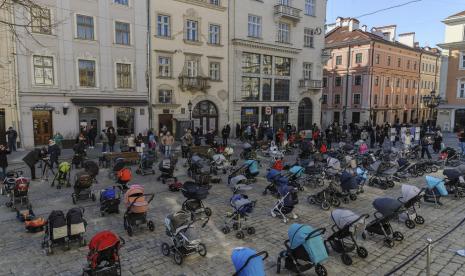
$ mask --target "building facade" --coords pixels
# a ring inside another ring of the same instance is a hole
[[[22,140],[26,148],[46,144],[50,137],[59,132],[67,139],[75,139],[81,128],[95,127],[99,130],[113,126],[119,135],[127,135],[131,133],[142,133],[148,129],[148,92],[146,79],[147,69],[147,8],[146,1],[125,0],[105,0],[101,1],[69,0],[59,1],[41,0],[36,2],[42,7],[27,9],[21,6],[16,6],[15,17],[17,25],[32,22],[31,28],[18,28],[19,38],[17,45],[17,53],[19,77],[19,94],[21,110]]]
[[[421,78],[436,85],[439,80],[437,63],[440,58],[431,51],[427,51],[418,47],[414,40],[414,33],[400,34],[397,42],[396,25],[372,28],[369,32],[365,26],[360,27],[359,20],[350,18],[338,18],[335,27],[330,29],[326,36],[326,49],[331,54],[324,71],[322,104],[323,112],[323,127],[335,122],[341,124],[348,123],[362,124],[369,123],[373,124],[396,123],[413,123],[422,120],[422,109],[421,96],[423,92],[420,89]],[[424,73],[420,74],[422,60],[424,64],[435,64],[433,69],[425,69]],[[422,59],[422,52],[429,58]]]
[[[14,36],[7,24],[11,24],[14,22],[12,5],[12,1],[5,1],[0,11],[0,21],[5,23],[0,23],[1,30],[0,35],[0,144],[6,142],[5,130],[11,126],[18,130],[19,128],[19,122],[17,110],[16,85],[16,75],[15,73],[16,69],[14,52],[15,54]]]
[[[218,131],[229,121],[228,114],[228,97],[229,93],[228,80],[228,1],[224,0],[156,0],[151,3],[152,27],[151,40],[152,46],[151,57],[152,67],[151,82],[153,114],[153,128],[158,131],[165,127],[179,136],[183,134],[183,130],[191,126],[200,128],[204,133],[210,130]]]
[[[230,2],[229,13],[230,38],[229,55],[229,99],[231,108],[229,114],[232,121],[243,126],[265,122],[276,129],[283,127],[289,123],[296,126],[300,130],[310,129],[313,123],[320,125],[321,110],[320,105],[322,82],[322,51],[324,47],[324,26],[326,10],[326,0],[276,0],[270,1],[234,0]]]
[[[449,126],[449,131],[456,131],[465,128],[465,11],[463,11],[445,19],[443,22],[445,25],[445,39],[443,44],[438,45],[445,50],[448,57],[447,76],[447,82],[445,96],[445,102],[438,107],[438,124],[442,126]]]

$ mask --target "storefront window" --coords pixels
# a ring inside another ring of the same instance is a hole
[[[258,54],[247,53],[243,53],[242,58],[242,69],[243,73],[248,73],[259,74],[260,72],[260,55]]]
[[[259,118],[259,111],[258,107],[243,107],[241,110],[241,122],[242,126],[247,126],[253,124],[257,124],[258,126]]]
[[[279,57],[275,57],[275,75],[282,76],[290,76],[290,58]]]
[[[275,130],[280,128],[285,129],[286,126],[288,122],[288,107],[274,107],[273,110],[273,115],[274,119],[273,126]]]
[[[274,100],[277,101],[288,101],[289,99],[290,80],[280,79],[275,79],[274,88]]]
[[[245,101],[257,101],[259,100],[260,80],[259,78],[243,77],[242,78],[242,99]]]
[[[266,54],[263,58],[263,74],[266,75],[271,75],[272,73],[272,56],[267,56]]]
[[[122,107],[117,109],[116,120],[117,118],[117,131],[118,135],[125,135],[134,134],[135,127],[134,126],[134,122],[135,110],[132,108],[126,107]]]
[[[262,100],[265,101],[271,101],[271,86],[272,84],[271,79],[263,79],[262,82]]]

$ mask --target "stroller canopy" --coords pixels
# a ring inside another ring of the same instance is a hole
[[[181,190],[184,196],[189,199],[195,199],[200,200],[205,199],[208,195],[209,193],[208,189],[210,188],[207,186],[203,186],[191,181],[186,181],[188,182],[185,182]]]
[[[341,169],[341,165],[339,160],[335,158],[331,157],[329,157],[327,161],[328,167],[333,169],[335,170],[339,170]]]
[[[231,257],[234,266],[237,274],[237,276],[265,276],[264,266],[262,257],[257,255],[256,251],[252,249],[243,247],[233,249]]]
[[[194,163],[199,163],[203,160],[202,159],[201,157],[197,155],[193,155],[191,159],[191,162]],[[164,160],[168,160],[170,159],[166,159]]]
[[[222,162],[226,161],[226,159],[224,155],[222,154],[216,154],[212,156],[213,161],[218,164],[222,163]]]
[[[384,216],[389,216],[394,214],[403,206],[402,203],[395,199],[386,197],[384,198],[378,198],[373,201],[373,207],[380,213]]]
[[[170,227],[168,228],[172,231],[175,231],[181,227],[189,223],[190,217],[191,216],[188,212],[182,211],[178,211],[180,212],[177,212],[168,216],[165,220],[166,225]]]
[[[67,173],[69,172],[71,168],[71,164],[67,162],[61,162],[59,165],[58,170],[63,173]]]
[[[288,230],[288,236],[290,244],[291,249],[293,250],[302,245],[303,245],[310,258],[311,261],[316,264],[319,264],[328,258],[328,254],[321,236],[323,231],[315,231],[315,229],[308,225],[296,224],[292,224]]]
[[[243,149],[246,150],[253,148],[251,147],[253,146],[249,143],[244,143],[243,145]]]
[[[292,166],[289,170],[289,172],[293,174],[296,177],[300,177],[303,173],[304,172],[304,168],[300,166],[296,165]]]
[[[97,233],[90,241],[88,246],[90,251],[95,251],[100,252],[112,247],[118,246],[120,242],[120,240],[118,236],[112,232],[110,231],[102,231],[98,233]]]
[[[233,187],[243,182],[246,182],[248,178],[243,175],[238,175],[230,179],[229,184],[233,186]]]
[[[439,193],[443,196],[447,196],[448,194],[447,190],[445,186],[444,181],[443,179],[437,178],[430,176],[426,176],[426,179],[427,185],[430,190],[436,188]]]
[[[358,182],[355,176],[354,176],[350,173],[346,171],[344,171],[341,175],[340,179],[341,183],[341,188],[345,191],[353,190],[358,188]]]
[[[401,188],[402,192],[403,201],[405,202],[410,200],[415,197],[420,193],[420,189],[418,187],[410,185],[404,184],[403,184]]]
[[[446,169],[443,171],[443,175],[444,175],[449,179],[450,179],[454,180],[459,178],[462,174],[458,169]]]
[[[358,168],[357,166],[356,171],[357,176],[364,180],[368,179],[368,175],[367,171],[359,167]]]
[[[246,160],[244,164],[245,165],[249,168],[248,169],[251,174],[258,173],[259,171],[259,166],[258,161],[254,160]]]
[[[362,216],[356,215],[353,211],[345,209],[337,209],[332,211],[331,215],[332,219],[339,229],[342,229],[348,225],[357,222],[359,219],[361,224],[364,224],[365,222]],[[363,219],[363,221],[360,220]]]
[[[271,169],[267,174],[266,176],[267,180],[267,181],[271,182],[281,174],[281,171],[273,169]]]
[[[251,208],[248,207],[252,207],[253,204],[254,203],[245,196],[240,194],[237,194],[232,197],[230,202],[232,207],[237,210],[250,211],[253,209]]]

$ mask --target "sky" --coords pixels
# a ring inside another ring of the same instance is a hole
[[[367,25],[369,30],[375,26],[397,25],[397,35],[403,33],[412,32],[416,32],[416,41],[420,42],[420,46],[427,46],[434,47],[438,44],[443,42],[445,25],[441,21],[447,17],[454,14],[465,10],[465,0],[420,0],[411,4],[389,10],[380,12],[373,15],[369,15],[358,18],[360,21],[360,25]],[[337,17],[355,17],[389,7],[409,2],[412,0],[328,0],[327,5],[327,24],[334,23]]]

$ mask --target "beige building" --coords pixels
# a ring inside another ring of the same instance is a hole
[[[151,87],[153,114],[153,127],[157,132],[164,126],[178,135],[182,135],[183,129],[190,126],[199,127],[205,132],[211,129],[221,131],[222,126],[228,122],[228,0],[154,0],[151,5],[151,22],[152,28],[151,43],[152,47],[151,56]]]
[[[431,95],[432,91],[434,91],[435,96],[439,95],[439,89],[441,73],[441,65],[442,61],[441,56],[441,52],[436,48],[423,47],[421,52],[420,71],[420,79],[419,94],[421,100],[425,96]],[[420,100],[419,105],[419,114],[420,122],[425,122],[428,120],[435,118],[436,114]]]
[[[18,124],[17,101],[16,94],[15,61],[14,54],[15,50],[14,41],[14,36],[10,31],[10,27],[4,23],[0,23],[0,101],[0,143],[6,142],[5,130],[11,126],[18,130],[19,128]],[[2,9],[0,9],[0,22],[13,22],[13,15],[10,1],[6,1],[3,5]]]

